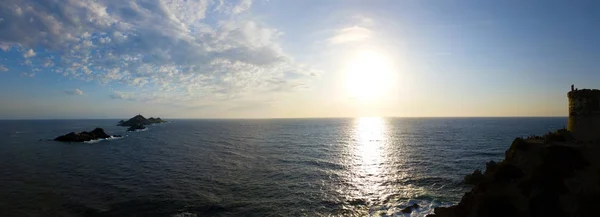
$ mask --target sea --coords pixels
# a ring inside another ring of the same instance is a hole
[[[486,161],[501,161],[514,138],[540,134],[566,127],[567,117],[540,118],[394,118],[364,117],[360,118],[314,119],[199,120],[175,119],[163,124],[150,125],[146,131],[126,132],[126,128],[116,126],[117,120],[0,120],[0,216],[166,216],[170,217],[217,216],[424,216],[433,212],[435,207],[455,205],[471,187],[460,182],[475,169],[484,169]],[[119,139],[98,140],[85,143],[64,143],[51,141],[57,136],[74,131],[90,131],[101,126],[107,133],[122,135]],[[419,208],[410,213],[401,213],[402,208],[418,203]]]

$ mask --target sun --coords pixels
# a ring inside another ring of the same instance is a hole
[[[361,100],[374,100],[383,97],[390,89],[395,80],[394,69],[392,63],[387,56],[379,52],[371,50],[364,50],[357,53],[346,66],[345,72],[346,74],[346,79],[347,91],[350,97]]]

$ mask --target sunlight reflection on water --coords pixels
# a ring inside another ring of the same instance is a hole
[[[387,119],[376,117],[362,117],[354,120],[354,127],[352,131],[352,142],[350,146],[351,158],[351,164],[349,178],[351,189],[349,193],[349,200],[357,204],[363,204],[362,208],[358,206],[351,207],[357,215],[390,215],[394,216],[399,213],[402,208],[412,201],[405,198],[413,198],[426,193],[422,187],[402,184],[409,175],[404,171],[399,171],[394,168],[402,167],[406,159],[397,159],[406,157],[407,152],[411,152],[399,140],[395,140],[393,127],[390,127]],[[423,213],[412,213],[418,216]]]
[[[358,156],[358,162],[354,162],[360,166],[356,172],[359,174],[367,176],[376,176],[381,172],[380,167],[382,159],[382,151],[384,150],[384,146],[386,142],[385,133],[386,127],[383,119],[370,117],[368,118],[361,118],[356,120],[354,140],[357,142],[355,151],[355,155]]]
[[[378,117],[367,117],[355,119],[355,124],[353,136],[355,144],[351,146],[353,153],[352,172],[351,182],[356,188],[355,196],[366,200],[371,203],[378,199],[382,190],[380,185],[383,181],[384,164],[384,151],[387,144],[387,130],[385,120]]]

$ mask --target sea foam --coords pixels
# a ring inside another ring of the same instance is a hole
[[[114,140],[121,139],[124,137],[120,137],[110,136],[109,138],[101,139],[99,139],[87,141],[83,142],[86,143],[91,144],[101,142],[99,141],[110,140]]]

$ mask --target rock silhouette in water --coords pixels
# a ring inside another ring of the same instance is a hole
[[[135,124],[135,125],[130,126],[127,131],[131,132],[133,131],[146,129],[147,128],[143,125],[139,124]]]
[[[420,206],[418,204],[414,204],[412,205],[407,207],[401,210],[402,213],[410,213],[416,209],[418,209]]]
[[[88,132],[84,131],[79,133],[72,132],[65,135],[60,136],[54,139],[54,141],[67,142],[82,142],[100,139],[104,139],[112,137],[111,136],[107,134],[106,134],[102,128],[97,128],[90,132]],[[121,136],[115,135],[113,137],[119,137]]]
[[[141,115],[136,115],[136,116],[126,121],[123,120],[119,121],[118,126],[125,126],[130,127],[138,125],[147,125],[159,123],[162,123],[166,121],[164,121],[158,117],[159,118],[154,118],[152,117],[148,119]]]

